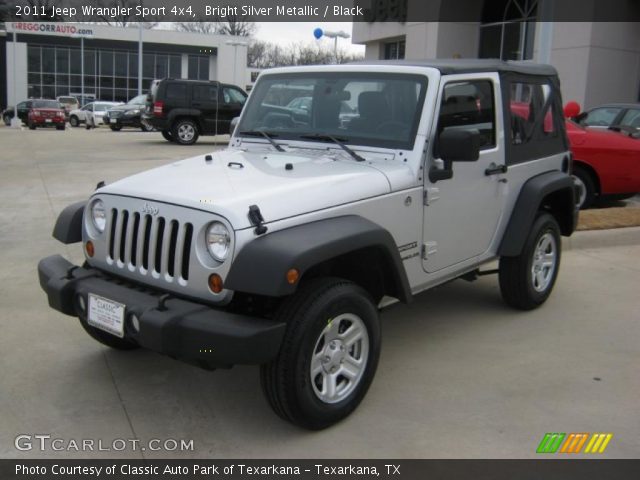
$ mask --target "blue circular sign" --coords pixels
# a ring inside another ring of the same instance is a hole
[[[323,35],[323,30],[320,28],[316,28],[315,30],[314,28],[313,34],[316,39],[320,39]]]

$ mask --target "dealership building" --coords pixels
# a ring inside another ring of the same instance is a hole
[[[247,40],[239,37],[181,32],[156,29],[124,28],[90,24],[15,22],[5,22],[5,31],[0,31],[0,108],[28,98],[52,98],[65,95],[75,95],[79,97],[83,90],[86,97],[109,101],[126,101],[139,94],[139,48],[142,44],[142,92],[146,92],[152,80],[166,77],[205,80],[216,80],[246,88],[250,74],[247,70]],[[84,55],[84,65],[80,60]]]
[[[540,20],[553,17],[554,0],[434,0],[428,3],[432,11],[440,11],[442,17],[454,18],[462,16],[478,21],[452,22],[391,22],[353,23],[353,43],[366,45],[366,59],[485,58],[500,58],[504,60],[530,60],[554,65],[559,72],[564,100],[576,100],[586,107],[612,102],[640,102],[640,22],[546,22]],[[584,0],[583,9],[596,8],[607,10],[609,2]],[[425,0],[407,0],[407,19],[412,19],[412,8],[423,6]],[[606,16],[606,11],[582,12],[583,17]]]

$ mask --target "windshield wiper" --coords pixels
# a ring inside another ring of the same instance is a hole
[[[327,134],[312,134],[308,135],[301,135],[300,138],[307,139],[323,141],[331,141],[339,146],[353,158],[359,162],[367,161],[365,159],[343,143],[346,139],[341,138],[337,138],[331,135]]]
[[[279,152],[285,152],[283,147],[273,140],[273,136],[274,137],[278,136],[274,134],[268,134],[267,132],[260,130],[255,130],[253,131],[244,131],[240,132],[240,135],[253,136],[261,136],[267,139],[272,146]]]

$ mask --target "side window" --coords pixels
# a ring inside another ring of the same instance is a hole
[[[235,89],[231,88],[223,88],[223,98],[225,103],[230,103],[241,104],[241,105],[245,103],[246,97],[239,91]]]
[[[87,105],[86,105],[81,109],[84,111],[93,111],[93,104],[91,103]]]
[[[510,86],[510,100],[511,120],[510,137],[512,145],[521,145],[558,136],[557,126],[561,119],[556,108],[557,102],[553,95],[553,91],[550,84],[544,83],[513,82]]]
[[[495,147],[496,143],[495,110],[494,92],[493,83],[488,80],[475,81],[453,82],[445,85],[442,98],[438,123],[438,134],[448,129],[477,130],[481,136],[481,150]]]
[[[599,108],[588,112],[584,118],[579,123],[585,126],[598,126],[607,127],[611,125],[614,121],[621,111],[621,108]]]
[[[217,87],[213,85],[194,85],[192,94],[193,100],[201,102],[217,102]]]
[[[185,101],[187,93],[187,84],[172,83],[172,84],[167,85],[166,92],[165,96],[167,100],[178,101]]]
[[[640,109],[629,109],[624,116],[620,124],[624,126],[628,126],[640,129]]]
[[[23,109],[27,108],[27,102],[21,102],[19,103],[18,103],[16,108],[19,109]]]

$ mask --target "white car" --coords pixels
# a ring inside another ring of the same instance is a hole
[[[115,106],[122,104],[119,102],[112,102],[96,101],[88,104],[79,109],[72,110],[69,115],[69,121],[72,127],[77,127],[86,122],[89,115],[94,115],[95,125],[103,124],[102,119],[106,111]]]

